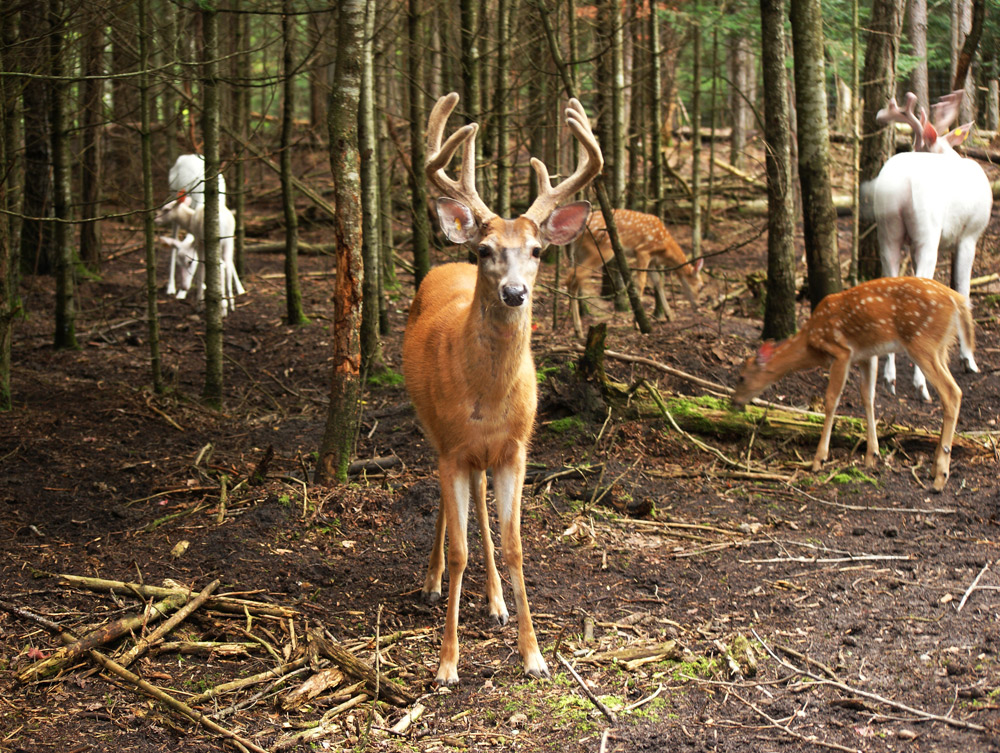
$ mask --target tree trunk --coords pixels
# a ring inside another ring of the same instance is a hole
[[[907,27],[907,32],[914,60],[914,66],[910,73],[910,90],[916,94],[919,105],[926,108],[930,106],[930,100],[928,80],[927,47],[927,0],[909,0],[906,13]]]
[[[411,167],[409,174],[411,193],[411,218],[413,225],[413,256],[415,283],[417,289],[430,268],[430,241],[431,231],[428,215],[428,201],[427,184],[424,168],[426,159],[424,94],[422,88],[424,77],[424,25],[421,9],[421,0],[408,0],[408,65]]]
[[[217,75],[218,43],[218,13],[212,9],[203,9],[201,13],[204,39],[202,54],[202,112],[201,123],[205,162],[203,249],[205,291],[204,295],[206,370],[202,396],[211,407],[221,407],[223,398],[223,338],[219,227],[219,197],[218,176],[220,167],[219,150],[219,104]]]
[[[651,65],[648,101],[650,130],[649,129],[650,183],[649,191],[653,206],[652,213],[659,217],[663,216],[664,187],[663,174],[663,142],[662,138],[663,116],[662,57],[663,53],[660,30],[660,21],[657,12],[649,12],[649,36]]]
[[[146,306],[151,372],[154,393],[161,394],[164,390],[159,337],[160,333],[157,303],[157,273],[154,219],[155,204],[152,175],[152,138],[150,128],[149,44],[151,37],[150,27],[149,0],[138,0],[138,13],[140,26],[138,39],[140,76],[139,83],[140,125],[143,201],[144,212],[143,221],[146,275]]]
[[[102,243],[100,217],[101,209],[101,169],[102,133],[104,116],[102,95],[104,82],[101,78],[104,72],[104,27],[97,14],[89,17],[83,40],[82,62],[85,79],[81,84],[82,131],[81,160],[81,213],[85,220],[80,226],[79,254],[82,261],[93,271],[99,271]]]
[[[358,130],[359,94],[361,87],[362,36],[365,4],[364,0],[343,0],[340,4],[334,81],[328,110],[330,150],[336,212],[335,235],[337,246],[337,271],[334,299],[333,366],[328,414],[315,475],[316,483],[345,482],[359,422],[360,384],[360,331],[363,277],[364,273],[361,252],[362,219]],[[414,166],[414,172],[422,172],[422,161]]]
[[[364,270],[361,330],[361,369],[364,374],[385,368],[379,336],[379,271],[381,254],[378,187],[377,136],[375,122],[374,43],[376,0],[366,0],[365,6],[362,54],[362,84],[360,93],[359,144],[361,171],[361,195],[363,218],[362,253]]]
[[[612,23],[610,39],[611,43],[612,89],[612,140],[611,144],[613,153],[611,177],[612,181],[611,199],[614,207],[622,207],[625,195],[626,179],[625,131],[627,120],[625,109],[624,35],[624,20],[621,4],[612,0],[610,14]]]
[[[66,31],[62,0],[50,0],[51,27],[50,32],[52,81],[50,91],[50,131],[52,136],[53,212],[56,221],[53,235],[56,257],[56,291],[54,347],[59,348],[78,348],[75,330],[76,305],[75,297],[73,236],[70,205],[71,193],[71,179],[68,116],[68,85],[64,79],[66,75]]]
[[[507,86],[510,75],[510,54],[511,0],[498,0],[497,11],[497,48],[495,98],[494,104],[495,118],[497,178],[497,195],[493,210],[500,216],[506,218],[511,216],[511,167],[508,161],[510,157],[508,147],[508,119],[509,105],[508,98],[512,95]]]
[[[293,185],[292,153],[294,138],[295,89],[296,85],[294,54],[296,25],[291,0],[283,0],[282,17],[283,61],[283,97],[280,154],[282,201],[285,226],[285,257],[284,262],[286,301],[286,323],[293,326],[305,324],[308,320],[302,309],[302,297],[298,271],[298,219],[295,207],[295,189]]]
[[[864,106],[862,117],[862,146],[859,164],[861,184],[874,179],[887,159],[892,154],[894,129],[881,127],[875,119],[877,113],[895,93],[895,66],[901,22],[901,0],[873,0],[862,78],[863,82],[861,96]],[[858,254],[858,275],[861,281],[881,276],[877,234],[870,225],[862,233]]]
[[[692,232],[692,255],[696,258],[701,256],[702,235],[701,212],[701,120],[701,68],[702,30],[700,18],[699,2],[696,0],[692,32],[693,36],[692,49],[692,95],[691,104],[692,148],[692,214],[691,218]]]
[[[795,302],[795,266],[791,160],[785,61],[783,0],[760,0],[762,47],[762,66],[765,116],[764,133],[766,144],[766,168],[768,191],[768,258],[767,291],[762,337],[783,339],[796,331]]]
[[[15,78],[0,75],[0,169],[6,180],[0,180],[0,412],[9,411],[12,406],[11,383],[11,352],[14,323],[19,311],[18,288],[18,265],[15,242],[14,215],[18,210],[16,194],[13,189],[16,184],[16,157],[18,141],[18,108],[19,88],[15,84]],[[16,14],[0,13],[0,73],[16,73],[19,61],[13,53],[17,39]]]
[[[462,102],[466,123],[483,123],[481,116],[481,100],[483,95],[479,61],[480,15],[481,0],[460,0],[461,42],[461,69],[464,94]],[[485,138],[478,138],[475,144],[475,159],[477,167],[476,184],[487,206],[493,206],[493,199],[489,181],[485,179],[482,167],[482,149]],[[414,160],[414,170],[422,169],[423,162],[418,164]],[[424,54],[422,48],[420,54]]]
[[[243,0],[233,0],[233,9],[237,12],[234,44],[236,51],[234,66],[235,129],[241,143],[245,143],[249,137],[250,105],[250,92],[249,83],[252,73],[249,48],[250,40],[249,14],[240,12],[243,8]],[[246,273],[246,218],[245,214],[246,200],[246,163],[242,150],[238,146],[234,151],[237,155],[228,185],[227,203],[231,208],[235,217],[234,264],[238,277],[243,278]]]
[[[820,0],[791,0],[791,22],[793,35],[795,91],[797,103],[798,168],[802,194],[803,224],[810,300],[813,308],[827,295],[842,290],[837,237],[836,212],[833,203],[830,179],[831,166],[824,58],[824,44]]]
[[[23,219],[21,229],[20,268],[24,274],[53,274],[56,264],[53,237],[53,224],[40,219],[52,216],[51,143],[49,123],[50,105],[50,83],[43,78],[51,71],[51,51],[47,32],[49,21],[46,2],[25,3],[21,12],[20,42],[22,51],[21,70],[42,78],[31,77],[24,82],[22,92],[24,155]]]
[[[749,68],[753,63],[747,35],[741,30],[736,30],[730,34],[730,70],[731,82],[730,99],[731,119],[730,164],[742,170],[745,166],[745,153],[750,110],[747,100],[750,96],[749,87]]]
[[[961,51],[958,53],[952,86],[953,90],[963,89],[965,93],[960,108],[960,122],[968,122],[974,119],[976,111],[976,97],[975,77],[968,75],[982,34],[985,12],[984,0],[966,0],[963,5],[962,22],[963,39]]]

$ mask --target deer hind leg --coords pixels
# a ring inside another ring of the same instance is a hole
[[[487,578],[486,587],[489,614],[494,624],[502,626],[508,624],[509,614],[503,596],[502,586],[495,562],[495,552],[491,533],[488,508],[486,502],[486,472],[473,470],[470,478],[470,482],[478,520],[484,554],[486,574]]]
[[[934,461],[935,475],[932,489],[937,492],[942,491],[949,477],[953,440],[962,398],[962,391],[952,376],[946,364],[946,347],[939,351],[924,354],[911,352],[911,357],[926,371],[928,378],[938,394],[942,405],[943,417],[941,434]]]
[[[861,393],[865,405],[867,445],[865,460],[865,466],[869,468],[873,467],[879,452],[874,405],[875,390],[877,378],[877,356],[873,356],[861,367]]]
[[[568,292],[570,297],[570,309],[574,331],[577,337],[582,337],[581,304],[580,297],[582,286],[581,274],[582,268],[577,264],[568,274],[566,283]]]
[[[954,253],[952,263],[952,288],[969,300],[971,271],[975,253],[975,239],[967,237],[960,241]],[[962,337],[959,327],[959,341],[960,355],[966,371],[975,373],[979,372],[972,350]]]
[[[494,483],[500,522],[503,554],[513,588],[518,617],[518,646],[525,672],[532,677],[549,677],[549,671],[539,649],[531,618],[530,609],[526,593],[523,572],[523,557],[520,533],[520,506],[526,459],[525,450],[522,446],[509,465],[494,468]]]
[[[463,468],[453,459],[442,457],[440,461],[441,501],[447,529],[451,532],[448,538],[448,549],[449,593],[444,634],[442,640],[439,668],[435,680],[439,685],[455,685],[458,681],[458,626],[462,581],[468,557],[467,531],[470,484],[470,472],[467,467]]]
[[[825,419],[820,441],[813,462],[812,471],[817,472],[821,469],[823,462],[827,460],[829,453],[829,447],[833,424],[837,407],[846,382],[850,364],[849,353],[836,357],[830,368],[829,381],[825,397]]]
[[[446,523],[443,495],[439,505],[435,528],[435,535],[429,560],[428,568],[421,594],[422,599],[426,602],[432,604],[440,600],[442,593],[441,585],[444,569],[444,548],[446,528]]]
[[[674,315],[667,301],[664,284],[664,274],[662,266],[658,265],[655,269],[651,270],[650,275],[653,282],[656,305],[654,311],[654,316],[661,315],[665,317],[668,322],[674,320]]]

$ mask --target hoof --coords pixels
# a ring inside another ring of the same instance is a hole
[[[526,674],[535,679],[550,679],[551,677],[549,670],[546,663],[539,652],[534,655],[524,660],[524,666]]]
[[[458,684],[459,678],[456,671],[453,671],[446,673],[442,670],[439,671],[434,683],[441,687],[452,687]]]
[[[424,603],[431,605],[436,604],[442,597],[441,591],[421,591],[421,598]]]
[[[498,614],[489,614],[489,620],[490,624],[495,627],[502,627],[507,625],[509,621],[509,614],[506,612],[502,612]]]

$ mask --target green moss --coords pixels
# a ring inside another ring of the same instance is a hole
[[[878,480],[865,473],[858,468],[853,466],[844,469],[829,479],[832,483],[843,485],[851,484],[855,482],[861,482],[873,485],[878,487]]]
[[[376,386],[401,386],[404,382],[404,377],[399,373],[389,368],[386,368],[377,372],[370,374],[367,381],[369,385]]]
[[[536,368],[536,381],[540,384],[544,383],[545,381],[550,375],[559,371],[560,367],[551,365],[544,365]]]
[[[571,432],[583,431],[585,427],[584,421],[578,416],[570,416],[554,420],[547,425],[547,428],[554,433],[559,434],[565,434]]]

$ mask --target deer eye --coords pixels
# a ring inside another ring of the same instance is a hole
[[[541,248],[542,247],[536,246],[531,249],[531,254],[535,259],[540,258],[541,252]]]
[[[490,254],[491,250],[488,245],[483,244],[477,247],[477,251],[479,258],[483,259],[487,258]]]

